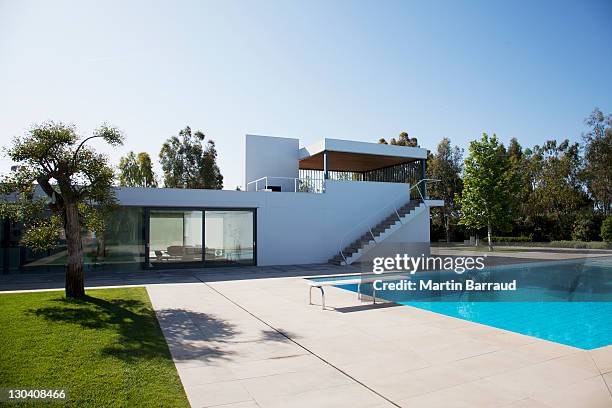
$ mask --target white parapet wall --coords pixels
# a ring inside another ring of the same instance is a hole
[[[409,200],[409,184],[345,181],[327,181],[325,193],[319,194],[310,193],[246,192],[223,190],[204,190],[129,188],[118,188],[117,193],[119,204],[127,206],[160,207],[257,208],[257,256],[259,265],[269,265],[323,263],[339,252],[342,238],[347,241],[357,238],[369,224],[383,220],[392,210],[392,202],[401,205]],[[429,242],[429,218],[417,223],[419,228],[406,228],[401,235],[407,242]]]
[[[257,189],[261,190],[265,184],[264,180],[260,181],[257,187],[253,182],[264,177],[269,177],[268,182],[272,185],[281,187],[283,191],[295,191],[294,179],[298,178],[299,172],[298,166],[299,166],[298,154],[299,150],[299,139],[266,136],[250,135],[246,135],[245,140],[245,182],[244,186],[246,191],[253,191]]]

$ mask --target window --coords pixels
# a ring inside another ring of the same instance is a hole
[[[254,260],[254,250],[253,211],[247,211],[232,210],[222,211],[214,210],[208,211],[205,211],[205,261],[210,262],[232,263],[243,264],[253,264]]]

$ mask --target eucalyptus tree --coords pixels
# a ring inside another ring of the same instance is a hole
[[[68,256],[65,289],[67,297],[84,297],[84,258],[81,231],[83,227],[99,233],[105,229],[103,212],[116,202],[112,186],[114,175],[106,156],[95,151],[88,143],[95,139],[100,139],[113,146],[122,144],[124,136],[115,128],[103,125],[90,136],[83,138],[79,137],[74,126],[56,122],[47,122],[32,128],[22,137],[16,137],[6,152],[9,158],[17,164],[14,171],[3,178],[0,189],[0,216],[23,222],[24,228],[22,245],[45,251],[56,246],[61,235],[65,235]]]
[[[200,131],[192,132],[191,127],[185,127],[175,136],[170,137],[163,145],[159,155],[164,177],[164,186],[175,188],[210,189],[223,189],[223,177],[216,162],[217,153],[214,141],[210,140],[204,143],[205,135]]]
[[[378,142],[380,144],[387,144],[401,146],[414,147],[418,147],[418,142],[417,138],[411,138],[407,132],[402,132],[398,135],[398,139],[392,137],[388,143],[385,138],[380,138]]]
[[[435,179],[440,181],[428,185],[429,194],[434,198],[444,200],[444,206],[434,212],[439,214],[440,222],[444,227],[446,238],[446,243],[450,242],[450,234],[451,226],[459,216],[459,203],[456,197],[460,197],[463,189],[463,182],[461,176],[463,165],[463,149],[457,146],[453,147],[448,138],[443,138],[438,145],[435,153],[430,155],[428,159],[427,173],[427,177],[431,179]]]
[[[119,171],[118,178],[120,186],[135,187],[157,187],[157,180],[152,167],[152,161],[148,153],[144,152],[140,152],[137,156],[134,152],[130,151],[126,156],[120,158],[119,165]]]
[[[526,211],[540,226],[546,235],[544,239],[558,240],[570,239],[573,226],[582,211],[589,208],[590,203],[581,178],[582,159],[580,155],[580,146],[576,143],[572,143],[567,139],[560,142],[549,140],[540,146],[536,145],[528,153],[527,166],[530,170],[531,186],[532,190],[527,201]]]
[[[583,135],[585,165],[582,174],[587,186],[589,193],[595,204],[596,208],[605,215],[612,215],[612,114],[606,115],[596,107],[591,114],[586,118],[585,122],[589,128],[589,131]]]

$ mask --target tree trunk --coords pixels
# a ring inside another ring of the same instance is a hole
[[[96,234],[97,241],[97,245],[96,252],[97,257],[104,258],[106,255],[106,246],[105,235],[106,234],[102,233],[100,234]]]
[[[83,259],[83,251],[80,230],[80,222],[76,203],[66,203],[65,212],[65,229],[68,257],[68,262],[66,274],[66,285],[65,289],[66,297],[76,298],[85,296],[84,286]]]
[[[450,242],[450,229],[449,222],[450,214],[446,214],[445,221],[446,239],[446,243],[449,244]]]
[[[491,251],[493,250],[492,241],[492,226],[490,222],[489,221],[487,229],[488,237],[488,250]]]

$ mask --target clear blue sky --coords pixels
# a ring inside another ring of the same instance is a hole
[[[104,121],[120,127],[128,138],[124,147],[109,152],[114,163],[129,150],[149,152],[155,159],[164,140],[186,125],[202,130],[217,143],[226,189],[243,183],[243,138],[245,133],[297,137],[307,144],[326,136],[368,141],[392,137],[405,130],[419,139],[421,146],[432,150],[443,136],[464,147],[483,132],[497,133],[504,142],[516,136],[523,145],[538,144],[549,138],[579,140],[584,118],[595,106],[612,113],[612,1],[323,1],[179,1],[175,2],[127,1],[0,1],[0,136],[5,146],[11,136],[21,134],[33,123],[51,119],[74,123],[85,134]],[[0,168],[4,172],[11,164],[3,158]]]

